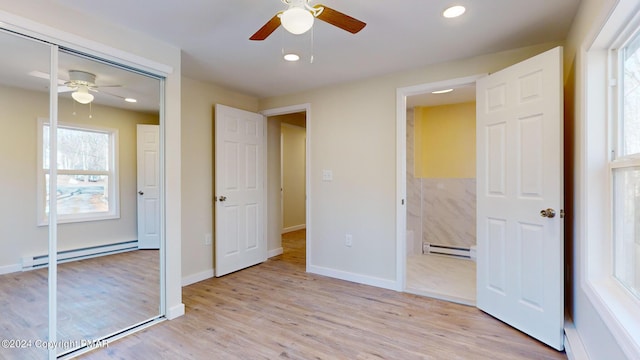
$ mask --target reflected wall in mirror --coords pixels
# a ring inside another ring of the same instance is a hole
[[[46,262],[48,251],[48,228],[37,226],[34,210],[36,199],[36,161],[37,157],[36,118],[49,116],[49,105],[48,84],[37,81],[27,74],[30,70],[38,68],[48,69],[50,62],[50,45],[0,30],[0,46],[2,53],[0,62],[0,251],[0,339],[25,340],[29,339],[46,341],[48,337],[48,269],[44,267],[30,271],[23,271],[35,256],[40,256]],[[19,343],[9,343],[10,346],[0,346],[0,359],[47,358],[47,349],[33,346],[21,348]]]

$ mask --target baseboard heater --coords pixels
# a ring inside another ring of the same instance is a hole
[[[423,254],[433,254],[449,256],[459,258],[471,259],[471,253],[470,248],[458,247],[428,243],[423,243]]]
[[[58,263],[62,263],[86,259],[136,250],[138,249],[138,243],[137,239],[132,241],[122,242],[104,245],[61,251],[57,253]],[[22,258],[22,270],[25,271],[47,267],[48,265],[49,259],[48,255],[39,255],[31,257],[27,256]]]

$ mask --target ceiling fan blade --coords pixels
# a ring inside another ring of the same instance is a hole
[[[317,17],[319,19],[349,32],[353,34],[357,33],[365,27],[367,24],[350,16],[328,7],[324,5],[319,4],[314,6],[315,9],[324,8]]]
[[[57,91],[58,89],[58,93],[61,93],[75,91],[76,89],[77,88],[67,86],[65,85],[60,85],[62,86],[58,86]]]
[[[263,26],[253,35],[250,38],[250,40],[255,40],[260,41],[265,39],[278,28],[281,24],[279,15],[283,12],[281,11],[274,16]]]

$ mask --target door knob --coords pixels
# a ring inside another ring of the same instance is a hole
[[[219,199],[220,203],[221,202],[227,201],[225,200],[227,199],[226,196],[220,196]]]
[[[139,196],[140,195],[144,195],[144,192],[142,191],[138,191]]]
[[[540,211],[540,215],[541,217],[554,218],[556,214],[555,210],[548,208],[548,209]]]

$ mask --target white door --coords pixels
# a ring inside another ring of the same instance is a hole
[[[265,146],[263,137],[266,127],[266,119],[262,115],[216,104],[215,114],[215,273],[217,277],[260,263],[267,259],[265,223],[265,154]]]
[[[159,197],[160,193],[159,152],[159,125],[147,125],[137,124],[137,180],[138,198],[137,203],[138,247],[141,249],[159,249],[160,245],[160,204]]]
[[[558,350],[563,350],[564,295],[563,268],[563,219],[560,212],[563,207],[563,136],[562,48],[556,48],[481,79],[477,83],[477,305],[480,309]],[[550,208],[555,214],[545,213]]]

